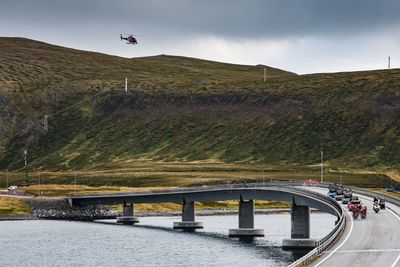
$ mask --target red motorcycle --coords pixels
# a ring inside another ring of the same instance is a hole
[[[353,218],[356,219],[357,219],[359,215],[362,219],[366,219],[367,215],[367,208],[365,207],[361,204],[357,205],[354,205],[351,210],[352,212]]]

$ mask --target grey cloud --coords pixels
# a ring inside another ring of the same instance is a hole
[[[298,0],[250,0],[246,1],[222,0],[157,0],[135,1],[121,0],[117,1],[103,0],[71,0],[67,1],[55,0],[3,0],[0,7],[0,20],[3,24],[7,21],[16,24],[36,24],[45,27],[52,27],[71,28],[94,24],[100,25],[105,28],[111,25],[118,25],[125,29],[142,33],[158,34],[162,36],[175,35],[216,35],[228,38],[284,38],[288,36],[324,36],[357,34],[394,26],[400,25],[400,1],[394,0]]]
[[[160,54],[172,54],[190,56],[241,64],[266,64],[302,73],[318,71],[335,71],[385,67],[387,56],[392,55],[392,66],[400,66],[400,53],[398,48],[400,20],[400,0],[209,0],[0,0],[0,36],[21,36],[64,46],[130,57]],[[128,46],[119,40],[119,33],[129,33],[140,34],[138,46]]]
[[[263,0],[241,1],[181,1],[177,0],[164,9],[158,9],[154,14],[148,6],[142,7],[146,12],[138,14],[141,21],[145,21],[151,25],[163,25],[162,28],[173,31],[183,31],[189,34],[193,32],[208,34],[222,35],[228,37],[255,37],[268,38],[305,35],[327,35],[360,33],[400,23],[400,1],[352,0],[354,1],[344,0]],[[153,6],[165,1],[152,0]]]

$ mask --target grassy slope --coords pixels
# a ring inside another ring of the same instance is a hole
[[[31,209],[27,203],[20,199],[8,197],[0,197],[0,216],[15,216],[28,215],[31,213]]]
[[[100,170],[128,168],[140,160],[192,162],[196,161],[221,162],[252,162],[312,164],[318,162],[320,148],[324,150],[326,159],[332,166],[351,167],[369,167],[377,169],[397,168],[400,157],[399,127],[400,105],[399,97],[400,70],[305,75],[299,76],[278,69],[268,68],[268,82],[262,82],[263,67],[233,65],[182,57],[164,56],[128,59],[68,49],[24,39],[0,38],[0,83],[1,157],[0,168],[18,168],[22,165],[21,156],[22,147],[29,143],[31,154],[31,165],[33,169],[72,170],[95,169]],[[49,121],[49,132],[44,136],[41,120],[44,114],[51,114]],[[128,94],[123,93],[123,77],[128,77],[130,90]],[[77,105],[64,111],[58,112],[73,104]]]
[[[123,186],[136,187],[161,187],[200,186],[206,184],[234,183],[276,180],[285,180],[302,181],[305,179],[320,179],[319,166],[303,166],[288,164],[277,165],[252,163],[208,163],[192,162],[188,163],[178,162],[155,162],[151,161],[139,162],[135,161],[123,167],[99,170],[38,172],[40,171],[29,172],[29,180],[32,182],[39,182],[39,176],[41,184],[64,184],[66,188],[71,189],[64,192],[70,192],[75,182],[75,176],[77,185],[88,185],[97,187],[93,190],[100,191],[108,190],[108,187],[112,186],[125,187]],[[329,182],[341,183],[362,187],[382,187],[388,185],[394,185],[394,182],[386,175],[374,172],[356,171],[349,172],[343,169],[337,169],[329,166],[325,166],[324,181]],[[24,176],[22,172],[13,172],[9,174],[9,184],[17,184],[21,182]],[[5,179],[0,179],[0,186],[5,186]],[[0,178],[6,176],[5,172],[0,172]],[[98,188],[98,186],[106,186]]]

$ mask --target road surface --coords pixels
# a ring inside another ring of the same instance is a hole
[[[356,194],[368,208],[366,220],[359,219],[353,220],[352,216],[347,211],[347,221],[346,230],[338,242],[312,265],[314,266],[327,267],[349,266],[354,267],[358,266],[379,267],[400,267],[400,207],[387,203],[387,210],[380,210],[377,215],[372,208],[373,202],[371,198]],[[313,188],[312,190],[325,194],[327,193],[327,189],[321,189]]]

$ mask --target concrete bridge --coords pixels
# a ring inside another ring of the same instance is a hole
[[[123,216],[118,218],[116,222],[127,224],[139,223],[139,218],[134,216],[134,204],[147,203],[153,203],[174,202],[182,204],[182,221],[173,223],[174,229],[194,229],[203,228],[203,224],[195,220],[195,201],[210,201],[237,200],[239,213],[238,224],[238,228],[229,230],[229,236],[234,237],[251,237],[264,236],[264,229],[254,229],[254,200],[271,200],[284,201],[292,203],[291,210],[291,238],[283,240],[283,247],[288,248],[313,248],[319,244],[316,240],[310,239],[310,208],[314,208],[331,214],[338,217],[337,222],[343,221],[343,211],[340,205],[332,199],[318,193],[294,187],[284,186],[265,186],[261,188],[251,188],[242,186],[233,188],[220,188],[216,187],[208,188],[197,188],[181,190],[135,193],[124,193],[101,195],[93,195],[74,197],[69,198],[70,207],[101,204],[123,204]]]
[[[318,188],[302,188],[300,184],[284,185],[280,183],[268,183],[245,186],[218,186],[214,187],[139,193],[124,193],[73,197],[68,200],[71,206],[79,206],[101,204],[124,204],[123,216],[116,219],[121,223],[135,223],[140,221],[134,214],[134,204],[143,203],[177,202],[182,204],[182,222],[174,222],[174,228],[189,229],[202,228],[202,223],[195,220],[195,201],[230,200],[237,200],[239,204],[239,221],[238,228],[229,230],[230,236],[257,236],[264,235],[263,229],[254,229],[254,200],[276,200],[292,202],[291,223],[291,238],[283,240],[283,247],[315,247],[306,255],[289,266],[316,266],[345,266],[400,267],[400,230],[400,200],[386,195],[354,188],[353,190],[369,208],[367,220],[354,221],[349,212],[344,211],[345,207],[325,195],[327,191],[325,184]],[[310,207],[335,215],[338,219],[334,228],[328,235],[318,241],[310,239]],[[375,195],[386,199],[388,209],[375,214],[372,210],[372,199]]]

